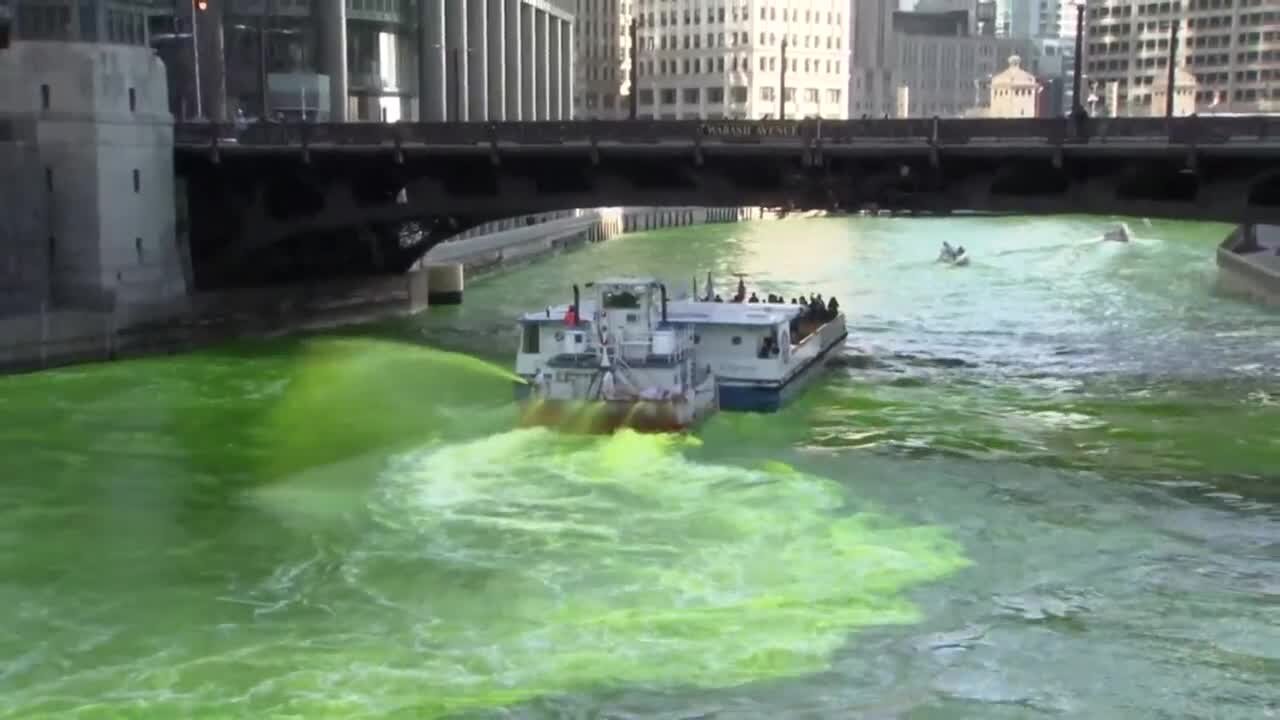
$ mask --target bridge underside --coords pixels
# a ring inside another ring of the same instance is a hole
[[[656,145],[650,153],[564,152],[480,153],[311,152],[304,154],[187,151],[178,153],[178,173],[186,179],[198,283],[203,287],[288,282],[338,275],[402,272],[440,239],[488,220],[526,213],[595,206],[755,205],[804,209],[858,209],[866,207],[929,213],[969,210],[1044,214],[1055,213],[1117,214],[1230,222],[1280,223],[1280,170],[1273,161],[1231,148],[1137,153],[1122,146],[1091,148],[1086,156],[1042,146],[994,155],[989,148],[939,150],[927,146],[892,156],[850,148],[744,156],[701,149],[666,152]]]

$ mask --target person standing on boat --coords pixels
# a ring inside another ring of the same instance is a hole
[[[567,327],[576,327],[578,323],[578,317],[576,305],[570,304],[564,315],[564,322]]]

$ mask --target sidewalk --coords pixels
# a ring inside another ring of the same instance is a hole
[[[604,218],[600,210],[590,210],[577,217],[566,218],[459,240],[445,241],[432,248],[420,262],[425,265],[445,263],[459,263],[465,266],[479,265],[486,266],[492,263],[513,260],[532,255],[538,255],[556,250],[562,244],[573,241],[601,224]]]

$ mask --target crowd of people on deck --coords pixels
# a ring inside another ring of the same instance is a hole
[[[800,296],[788,299],[781,295],[768,292],[766,299],[762,301],[754,290],[748,297],[744,280],[740,279],[736,293],[729,302],[736,303],[756,303],[789,304],[801,306],[801,312],[792,324],[793,337],[797,336],[796,330],[800,322],[811,322],[825,323],[835,319],[839,312],[839,303],[835,297],[825,300],[821,294],[811,293],[807,298]],[[714,302],[726,302],[718,293],[714,298]]]

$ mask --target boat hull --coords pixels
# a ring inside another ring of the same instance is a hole
[[[799,394],[822,372],[831,356],[840,350],[848,336],[847,329],[834,334],[817,355],[801,366],[799,370],[780,382],[745,381],[722,377],[719,384],[719,403],[722,410],[733,412],[773,413],[780,410]]]

